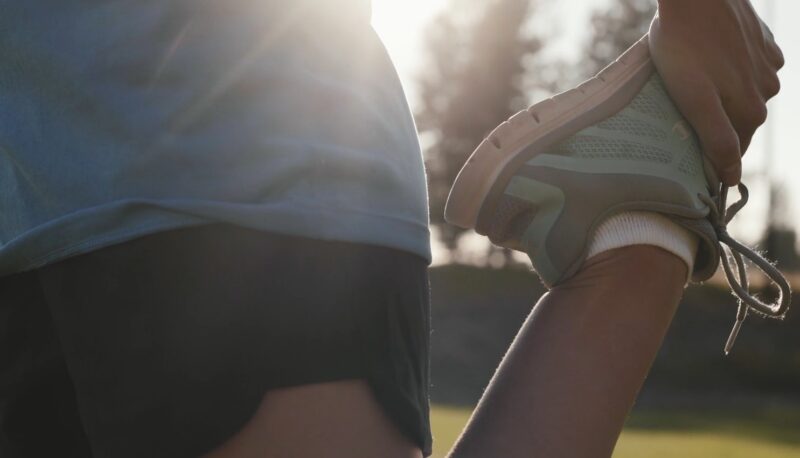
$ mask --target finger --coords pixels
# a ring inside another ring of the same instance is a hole
[[[752,89],[748,92],[752,95],[745,95],[747,91],[742,90],[737,93],[736,97],[723,100],[722,103],[723,108],[739,139],[739,149],[742,156],[745,154],[753,136],[757,129],[766,121],[768,113],[765,98],[756,89]]]
[[[764,45],[769,61],[775,68],[777,70],[781,69],[785,64],[785,58],[781,49],[777,44],[772,30],[762,21],[760,21],[762,27],[765,44]]]
[[[768,100],[776,96],[780,91],[781,89],[781,83],[779,78],[776,72],[769,70],[765,70],[762,74],[760,78],[760,84],[765,101]]]
[[[683,114],[696,131],[701,143],[704,152],[708,157],[721,181],[728,186],[733,186],[739,183],[741,176],[741,156],[740,137],[731,120],[714,85],[710,83],[700,84],[695,82],[684,86],[684,90],[670,91],[676,93],[673,97]]]
[[[780,47],[773,41],[769,40],[767,44],[767,48],[770,61],[776,70],[779,70],[784,67],[785,63],[785,58],[783,53]]]
[[[737,94],[758,91],[758,99],[768,100],[778,94],[781,88],[780,80],[777,74],[778,70],[772,58],[761,47],[751,43],[747,45],[750,57],[750,67],[743,71],[737,72],[736,77],[727,79],[725,87],[720,87],[720,92],[724,93]],[[755,97],[747,97],[750,99],[755,99]]]
[[[742,173],[741,157],[742,153],[740,137],[723,107],[720,98],[716,97],[707,104],[707,112],[698,117],[698,134],[705,152],[709,157],[723,183],[728,186],[735,186],[740,182]],[[742,139],[749,143],[749,137],[743,135]]]
[[[752,140],[752,138],[754,134],[748,135],[743,135],[739,134],[740,147],[741,155],[744,156],[748,150]]]

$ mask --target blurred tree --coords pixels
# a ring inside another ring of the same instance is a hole
[[[655,0],[614,0],[610,6],[606,5],[593,13],[590,22],[590,36],[586,48],[586,57],[582,64],[583,69],[583,79],[593,76],[646,34],[657,9]]]
[[[800,266],[800,257],[797,252],[797,236],[789,221],[791,219],[787,201],[789,196],[784,186],[773,182],[770,187],[770,198],[769,202],[770,208],[767,226],[764,231],[759,247],[766,252],[768,258],[776,262],[779,268],[783,270],[797,270]]]
[[[428,170],[431,220],[440,230],[441,241],[455,255],[462,229],[444,223],[443,212],[449,189],[459,170],[473,150],[491,130],[514,113],[527,106],[526,89],[522,84],[529,61],[541,48],[540,40],[529,32],[528,25],[536,6],[536,0],[450,0],[449,8],[432,22],[427,32],[428,63],[419,79],[421,105],[416,116],[423,143],[426,147],[426,164]]]
[[[797,239],[796,231],[790,227],[775,225],[769,225],[765,230],[762,241],[759,245],[766,253],[768,258],[776,263],[779,268],[784,271],[788,270],[795,271],[800,267],[800,257],[796,251]]]

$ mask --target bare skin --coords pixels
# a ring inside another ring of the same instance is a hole
[[[454,458],[499,456],[510,457],[609,457],[625,419],[648,372],[677,307],[687,275],[686,264],[676,256],[659,248],[641,245],[609,251],[591,258],[577,275],[541,298],[513,343],[452,454]],[[205,458],[350,457],[421,458],[420,449],[403,436],[381,410],[366,384],[356,380],[269,391],[246,428]]]
[[[605,252],[589,260],[578,274],[542,297],[523,326],[481,400],[466,429],[450,456],[454,458],[501,456],[506,457],[597,458],[610,456],[623,425],[660,347],[682,294],[688,268],[678,257],[659,248],[640,245]]]
[[[754,133],[765,121],[767,116],[767,102],[780,91],[780,83],[777,73],[784,64],[784,57],[772,33],[755,12],[748,0],[659,0],[659,12],[650,27],[650,51],[655,64],[677,106],[697,132],[703,147],[723,184],[735,186],[741,179],[741,157],[747,149]]]
[[[673,317],[686,279],[686,266],[675,256],[652,246],[631,246],[608,252],[591,259],[574,278],[543,296],[522,328],[450,457],[610,457],[625,419],[632,406]],[[650,27],[650,45],[652,57],[678,107],[695,129],[716,172],[724,184],[732,186],[741,180],[741,159],[755,131],[767,118],[766,102],[781,90],[777,74],[785,60],[773,37],[747,0],[659,0],[659,13]],[[211,458],[272,457],[421,457],[420,450],[398,432],[378,406],[366,384],[357,380],[267,392],[253,419],[239,433],[206,457]]]
[[[423,458],[420,449],[401,434],[388,418],[373,397],[368,385],[359,379],[309,385],[271,391],[266,394],[252,419],[232,438],[203,458],[302,458],[309,457],[344,458]]]

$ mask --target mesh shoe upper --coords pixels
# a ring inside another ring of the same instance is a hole
[[[627,210],[647,210],[662,213],[700,236],[703,242],[692,279],[699,281],[709,278],[718,266],[719,250],[713,227],[706,218],[710,210],[697,194],[710,196],[698,139],[670,99],[658,74],[654,72],[641,90],[624,109],[607,119],[582,130],[531,158],[512,178],[502,195],[490,207],[491,211],[481,213],[476,230],[488,236],[494,243],[527,252],[546,284],[554,284],[571,276],[583,260],[591,233],[602,220],[615,213]]]
[[[727,224],[747,202],[748,190],[742,183],[739,187],[740,201],[727,206],[728,188],[721,184],[702,151],[695,133],[672,102],[649,57],[647,35],[594,78],[569,91],[535,105],[499,125],[469,158],[455,182],[445,211],[449,221],[464,227],[473,227],[499,245],[527,252],[543,282],[550,287],[573,276],[584,262],[593,235],[599,225],[612,215],[632,211],[660,213],[701,238],[691,278],[697,282],[711,277],[721,261],[727,281],[739,300],[738,318],[724,350],[729,352],[744,319],[750,311],[765,317],[782,319],[791,304],[791,287],[777,268],[762,256],[733,239],[727,232]],[[777,300],[767,304],[750,292],[745,257],[761,270],[778,289]]]

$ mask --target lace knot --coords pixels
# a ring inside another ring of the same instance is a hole
[[[728,188],[722,184],[716,196],[699,195],[700,200],[709,207],[711,223],[717,235],[720,245],[720,255],[727,282],[738,299],[739,305],[736,321],[724,349],[726,355],[730,353],[743,323],[750,311],[767,318],[784,319],[791,301],[791,288],[786,279],[777,268],[758,253],[735,240],[728,233],[727,226],[734,216],[742,209],[749,199],[749,192],[745,184],[739,184],[738,189],[741,196],[740,200],[726,208]],[[758,267],[779,290],[778,298],[772,303],[763,302],[749,291],[749,280],[744,259],[745,257]]]

